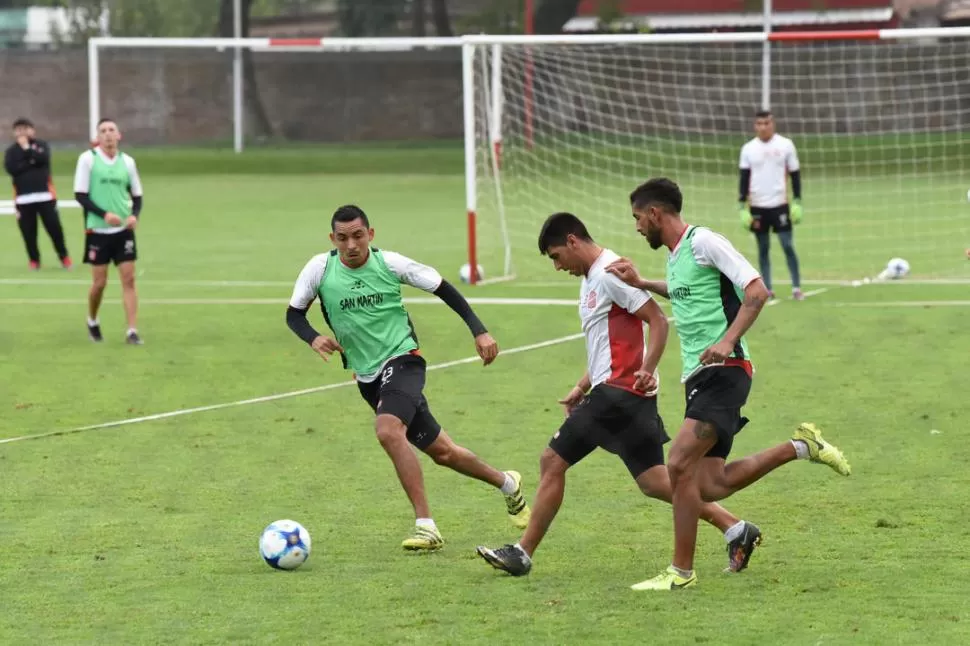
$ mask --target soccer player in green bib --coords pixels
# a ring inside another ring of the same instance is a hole
[[[409,443],[443,466],[498,487],[504,498],[507,513],[515,526],[525,528],[531,513],[521,493],[521,475],[514,471],[502,472],[488,465],[470,451],[454,443],[436,421],[423,394],[426,368],[411,321],[402,301],[401,284],[406,284],[436,295],[462,318],[474,337],[476,349],[484,364],[489,365],[498,355],[498,347],[465,298],[434,269],[394,252],[370,246],[375,234],[364,211],[352,204],[338,208],[332,217],[330,239],[336,249],[313,257],[305,266],[296,282],[286,315],[288,327],[324,359],[339,351],[345,368],[353,370],[360,394],[376,415],[375,427],[377,438],[394,465],[401,484],[414,509],[416,520],[412,534],[401,543],[405,550],[434,551],[445,544],[431,514],[424,487],[422,468]],[[335,338],[320,335],[306,319],[309,306],[319,298],[325,320]]]
[[[667,465],[672,489],[675,547],[672,565],[659,575],[632,586],[633,590],[674,590],[693,586],[697,579],[693,567],[699,512],[703,501],[719,501],[757,481],[771,471],[798,458],[826,464],[843,476],[848,476],[851,468],[839,449],[826,441],[813,423],[801,423],[790,440],[749,457],[726,463],[735,436],[749,420],[740,415],[752,385],[753,365],[745,335],[770,296],[758,271],[723,237],[706,228],[688,225],[680,216],[683,200],[679,187],[667,178],[649,179],[631,193],[630,199],[637,229],[655,251],[665,246],[669,251],[665,281],[643,280],[630,260],[620,258],[607,269],[632,286],[648,290],[670,300],[682,351],[682,381],[685,385],[686,409],[684,420],[670,448]]]
[[[97,146],[82,153],[77,160],[74,184],[75,198],[84,210],[86,238],[83,263],[92,265],[93,282],[89,292],[88,334],[92,341],[99,342],[103,340],[98,315],[107,281],[109,263],[113,262],[117,266],[122,285],[123,301],[127,322],[126,343],[140,345],[142,341],[137,331],[137,294],[135,286],[135,261],[137,257],[135,232],[142,206],[142,186],[135,162],[131,156],[119,151],[120,133],[116,122],[107,118],[101,120],[97,127]]]

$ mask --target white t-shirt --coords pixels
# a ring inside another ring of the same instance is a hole
[[[94,154],[98,155],[105,163],[112,165],[120,159],[126,164],[129,177],[130,194],[134,197],[139,197],[143,195],[143,190],[135,160],[125,153],[121,152],[111,159],[99,147],[82,153],[77,160],[74,182],[74,193],[89,193],[91,175],[94,163]],[[123,222],[121,226],[95,229],[98,233],[110,234],[124,231],[127,227]]]
[[[387,266],[403,283],[430,293],[436,291],[443,280],[438,271],[431,267],[420,263],[400,254],[382,249],[381,253]],[[327,267],[331,254],[327,252],[314,256],[307,263],[297,278],[289,305],[295,308],[307,309],[318,296],[318,291]],[[335,262],[341,262],[336,257]]]
[[[647,292],[627,285],[614,275],[605,271],[606,267],[620,257],[612,251],[605,248],[582,280],[580,291],[579,313],[586,342],[588,371],[592,386],[605,383],[639,394],[645,394],[633,389],[635,381],[634,373],[640,369],[646,349],[644,334],[644,322],[633,315],[652,298]],[[657,395],[655,390],[647,395]]]
[[[751,173],[748,199],[751,207],[772,208],[787,204],[787,181],[788,173],[798,171],[800,167],[795,147],[791,140],[776,133],[767,143],[758,138],[748,141],[741,149],[739,164],[740,170],[750,169]]]
[[[381,253],[386,264],[402,283],[432,293],[437,290],[443,280],[438,271],[431,267],[417,262],[400,254],[382,249]],[[306,264],[296,280],[289,305],[306,311],[319,295],[318,291],[324,276],[329,261],[340,262],[339,258],[333,257],[329,252],[314,256]],[[396,357],[388,357],[374,373],[366,375],[360,374],[355,375],[356,380],[363,383],[373,382],[379,375],[387,363]]]
[[[714,267],[730,280],[737,287],[743,291],[751,282],[761,277],[760,273],[751,264],[724,236],[705,227],[697,226],[692,239],[692,249],[694,257],[698,264],[703,267]],[[669,255],[675,254],[679,248],[690,228],[684,229],[684,235]]]

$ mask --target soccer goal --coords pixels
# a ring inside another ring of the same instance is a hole
[[[486,280],[550,280],[549,261],[540,257],[536,244],[539,226],[549,213],[570,210],[586,220],[597,240],[623,254],[633,254],[647,272],[662,272],[663,254],[650,252],[634,231],[627,198],[631,189],[649,177],[663,175],[678,181],[685,194],[685,218],[725,233],[749,258],[756,259],[755,240],[738,221],[738,159],[741,146],[751,137],[754,112],[767,107],[774,113],[779,133],[794,139],[802,169],[804,220],[794,231],[805,281],[846,281],[874,275],[895,255],[908,259],[914,277],[970,279],[965,250],[970,243],[970,27],[879,31],[637,35],[475,36],[455,38],[327,39],[223,39],[93,38],[89,42],[91,132],[100,115],[123,114],[129,131],[152,144],[231,140],[241,152],[247,125],[259,116],[244,106],[245,76],[239,51],[251,52],[271,118],[288,114],[282,137],[289,141],[345,140],[358,134],[394,140],[464,139],[465,215],[457,204],[454,216],[466,218],[469,265],[484,267]],[[773,253],[776,282],[788,276],[776,240]]]
[[[475,138],[474,195],[468,204],[475,260],[489,273],[529,280],[549,279],[549,261],[538,256],[537,235],[544,217],[556,211],[573,211],[589,224],[593,237],[622,254],[631,254],[652,274],[663,272],[664,254],[653,253],[635,233],[628,202],[630,190],[649,177],[666,175],[679,183],[685,193],[685,218],[724,233],[752,260],[757,258],[756,242],[738,221],[739,148],[753,136],[754,112],[765,107],[773,111],[779,133],[793,139],[801,162],[805,220],[794,229],[804,279],[841,282],[876,275],[894,255],[908,259],[915,278],[970,277],[965,250],[970,240],[970,29],[955,29],[830,32],[509,37],[467,38],[474,53],[466,63],[466,107],[475,106],[465,133]],[[776,279],[787,278],[784,255],[775,239],[772,270]]]

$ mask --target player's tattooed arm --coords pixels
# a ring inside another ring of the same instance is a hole
[[[754,323],[769,298],[769,294],[763,280],[759,277],[749,283],[745,288],[742,304],[737,315],[721,341],[701,353],[700,362],[706,365],[721,363],[733,354],[735,348],[741,338]]]
[[[733,323],[725,334],[724,340],[736,344],[753,324],[769,299],[769,293],[762,279],[759,277],[749,283],[744,290],[744,296],[740,310]]]

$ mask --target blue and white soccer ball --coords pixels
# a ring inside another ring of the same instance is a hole
[[[910,265],[905,259],[899,258],[892,258],[888,263],[886,268],[884,271],[885,277],[893,280],[900,279],[909,274],[910,270]]]
[[[471,268],[469,263],[465,263],[460,267],[459,274],[461,282],[466,283],[471,283]],[[477,281],[481,281],[484,277],[484,268],[479,264],[477,274]]]
[[[266,563],[275,569],[288,570],[293,570],[301,566],[309,556],[311,548],[311,537],[307,530],[298,522],[291,520],[278,520],[267,526],[262,532],[259,543],[260,554]]]

